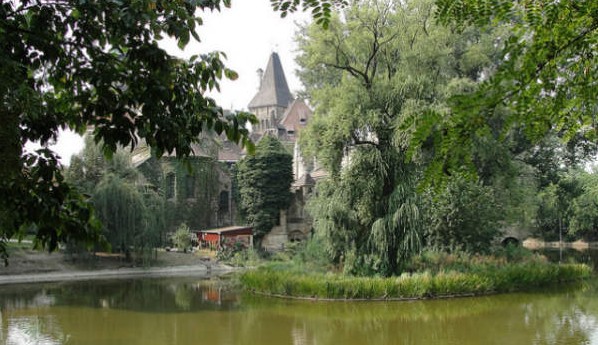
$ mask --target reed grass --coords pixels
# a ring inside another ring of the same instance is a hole
[[[357,277],[338,274],[306,273],[300,274],[295,271],[292,272],[265,267],[245,272],[240,276],[240,282],[247,290],[262,294],[300,298],[329,299],[366,299],[370,300],[440,298],[445,297],[479,295],[525,290],[531,288],[550,286],[558,283],[583,279],[591,276],[591,268],[582,264],[556,264],[545,262],[530,261],[522,263],[480,264],[476,267],[469,267],[468,273],[455,270],[426,271],[417,273],[406,273],[398,277],[383,278],[379,277]]]

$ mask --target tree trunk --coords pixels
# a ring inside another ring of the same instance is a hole
[[[21,194],[21,173],[22,167],[20,158],[22,154],[22,149],[19,126],[19,119],[18,114],[2,109],[0,112],[0,195],[12,197],[8,198],[0,198],[0,235],[4,235],[9,238],[14,234],[15,228],[15,214],[13,210],[15,201],[23,197]]]

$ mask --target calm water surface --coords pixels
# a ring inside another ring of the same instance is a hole
[[[193,278],[169,278],[79,282],[53,284],[0,286],[0,344],[128,344],[265,344],[311,344],[315,345],[398,344],[598,344],[598,279],[548,291],[446,300],[406,302],[308,302],[271,299],[236,293],[218,282]]]

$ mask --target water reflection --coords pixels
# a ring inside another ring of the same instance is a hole
[[[403,303],[311,303],[254,299],[248,302],[253,308],[277,315],[277,319],[290,319],[295,321],[292,331],[295,344],[315,344],[314,339],[319,344],[364,344],[368,343],[385,344],[587,344],[597,329],[598,304],[589,296],[596,296],[596,285],[587,285],[576,291],[571,290],[546,294],[529,293],[454,300],[422,301]],[[266,327],[259,324],[255,327]]]
[[[237,294],[233,292],[229,286],[221,281],[189,279],[134,279],[128,280],[70,282],[41,285],[23,285],[5,286],[0,294],[0,310],[31,308],[40,308],[46,306],[83,306],[93,308],[107,308],[133,310],[147,312],[174,312],[204,310],[235,309],[238,304]]]
[[[598,249],[591,249],[583,248],[585,249],[562,248],[548,248],[546,249],[541,249],[537,251],[548,258],[551,262],[573,262],[584,263],[589,265],[593,267],[595,271],[598,270]]]
[[[52,317],[23,317],[10,320],[7,329],[6,344],[28,344],[51,345],[63,344],[68,340],[63,337],[63,333],[52,319]],[[2,334],[4,333],[0,333],[0,339],[3,339]]]
[[[316,302],[282,300],[235,293],[229,285],[194,279],[167,279],[100,281],[57,284],[6,286],[0,292],[0,344],[195,344],[291,344],[296,345],[417,344],[557,344],[561,345],[584,344],[598,344],[598,279],[546,291],[446,300],[399,302]]]

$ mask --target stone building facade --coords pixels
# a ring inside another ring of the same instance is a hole
[[[263,247],[268,250],[280,250],[288,241],[300,241],[309,237],[312,229],[312,223],[311,219],[305,210],[305,204],[315,185],[315,181],[310,174],[312,170],[312,165],[305,164],[301,156],[297,140],[300,132],[307,124],[312,115],[312,111],[303,100],[294,98],[289,89],[279,56],[275,52],[270,55],[265,71],[258,70],[260,77],[259,90],[248,105],[249,111],[256,115],[259,122],[252,132],[253,139],[257,141],[265,135],[271,135],[278,138],[293,156],[293,165],[294,181],[292,185],[293,198],[290,209],[281,211],[279,225],[275,226],[262,242]]]
[[[181,222],[185,222],[194,230],[228,226],[235,224],[236,207],[233,195],[232,167],[244,156],[244,152],[235,144],[218,137],[206,137],[205,144],[193,147],[194,155],[188,159],[194,166],[191,172],[181,166],[174,154],[158,160],[152,158],[148,148],[141,144],[133,153],[133,164],[143,173],[149,186],[162,189],[166,198],[169,232]],[[293,156],[294,181],[292,185],[293,200],[290,209],[281,211],[279,225],[275,226],[262,242],[263,247],[268,250],[280,250],[287,242],[304,240],[310,236],[312,225],[311,219],[305,210],[306,202],[312,192],[317,179],[325,175],[318,171],[314,172],[314,164],[305,164],[301,156],[297,140],[300,132],[307,124],[313,112],[303,100],[294,98],[289,89],[278,53],[271,53],[265,71],[260,72],[260,83],[259,90],[248,105],[249,111],[255,114],[258,119],[258,124],[252,128],[251,139],[256,142],[266,135],[276,136]]]

